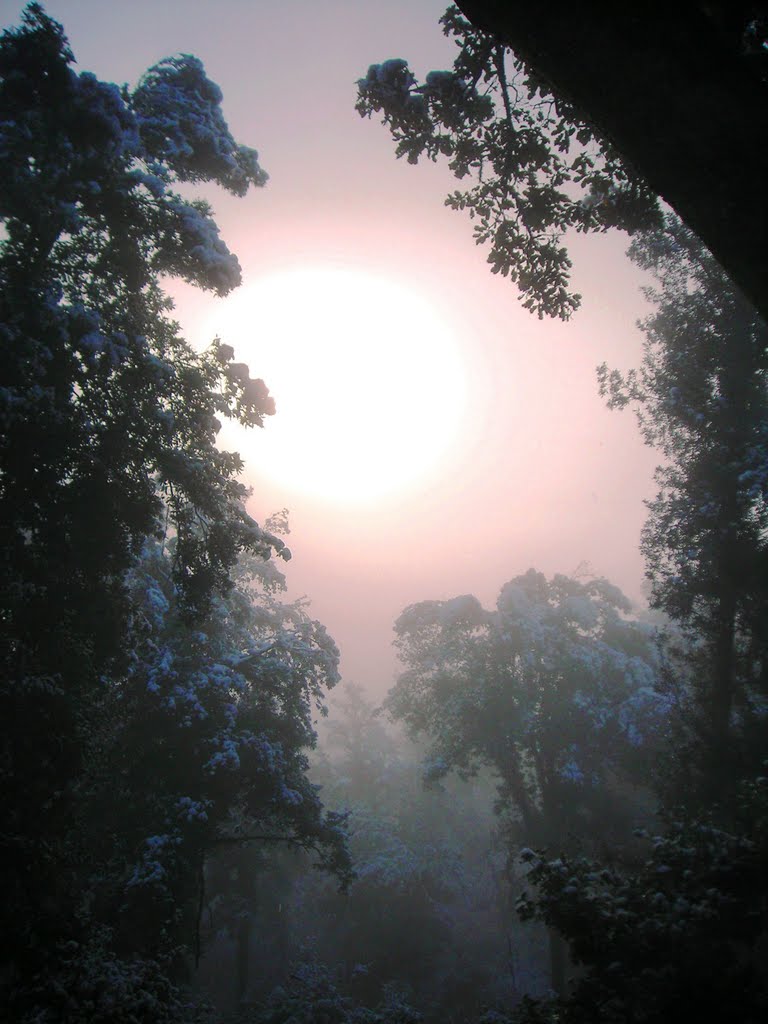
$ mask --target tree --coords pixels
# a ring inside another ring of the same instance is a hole
[[[446,206],[467,211],[475,222],[475,241],[491,246],[488,257],[493,272],[507,276],[518,285],[526,309],[567,320],[580,303],[580,296],[568,291],[570,260],[562,239],[568,230],[601,232],[617,225],[630,231],[653,222],[658,216],[655,196],[608,143],[562,99],[555,99],[526,65],[501,41],[475,28],[452,6],[441,19],[445,34],[454,38],[459,49],[452,71],[430,72],[420,85],[403,59],[372,65],[358,84],[357,112],[366,117],[381,113],[397,144],[396,154],[415,164],[423,155],[432,160],[445,156],[456,178],[472,180],[471,186],[448,196]]]
[[[554,860],[524,852],[535,897],[525,893],[518,904],[525,919],[542,918],[568,937],[572,958],[581,967],[571,993],[552,1007],[529,1001],[517,1019],[522,1024],[534,1024],[553,1017],[567,1024],[624,1020],[665,1021],[683,1018],[714,1024],[726,1018],[742,1021],[762,1020],[768,1008],[768,992],[764,964],[764,946],[767,932],[765,862],[768,851],[768,786],[764,775],[743,782],[734,796],[733,831],[725,831],[709,819],[671,820],[660,835],[642,836],[646,857],[631,871],[608,867],[589,858],[565,856]]]
[[[431,72],[419,86],[402,60],[372,66],[360,85],[358,109],[365,116],[381,111],[398,144],[398,153],[415,162],[421,154],[447,156],[457,177],[475,176],[476,185],[448,197],[447,204],[477,218],[476,241],[489,243],[492,268],[517,280],[528,309],[567,318],[579,302],[567,289],[570,260],[560,240],[566,229],[601,231],[614,225],[631,231],[649,224],[654,215],[654,196],[662,196],[703,240],[750,300],[768,317],[768,269],[764,248],[768,159],[753,141],[768,129],[766,95],[768,22],[748,4],[686,2],[662,12],[592,8],[587,12],[566,3],[539,5],[464,0],[445,14],[441,23],[461,48],[452,72]]]
[[[440,1019],[448,1012],[471,1012],[474,1001],[498,979],[499,950],[505,951],[496,927],[493,878],[489,878],[490,796],[475,787],[450,792],[425,791],[421,781],[420,752],[386,722],[358,687],[348,685],[334,703],[320,742],[322,758],[315,771],[329,805],[350,811],[351,848],[357,876],[342,904],[333,894],[318,894],[316,915],[321,922],[327,921],[321,948],[344,963],[354,993],[373,1006],[390,986],[399,984],[427,1017]],[[486,932],[485,944],[467,942],[466,935]]]
[[[728,279],[694,234],[677,220],[669,217],[663,229],[638,235],[629,252],[635,263],[655,276],[660,288],[645,290],[655,309],[641,324],[646,337],[642,367],[623,375],[604,366],[599,369],[600,390],[611,408],[634,406],[646,443],[658,449],[664,460],[656,475],[660,490],[651,502],[642,540],[653,604],[685,629],[695,676],[693,718],[696,753],[688,751],[687,759],[703,771],[710,799],[725,780],[757,768],[764,754],[753,746],[751,766],[742,741],[751,733],[760,732],[768,683],[768,636],[765,625],[768,608],[768,549],[766,542],[768,523],[768,326]],[[690,776],[685,786],[689,800],[692,792]]]
[[[762,955],[768,929],[764,872],[766,849],[765,710],[766,683],[766,385],[766,323],[730,281],[694,234],[677,220],[669,217],[663,229],[638,235],[630,250],[633,260],[656,277],[660,287],[645,292],[656,308],[641,325],[646,336],[643,366],[626,374],[599,368],[601,391],[612,408],[634,405],[645,440],[664,456],[643,537],[652,601],[684,632],[674,667],[682,674],[683,718],[677,723],[684,740],[665,756],[673,770],[660,788],[667,822],[644,860],[630,871],[607,866],[592,858],[527,855],[534,894],[521,899],[522,914],[548,922],[567,938],[573,960],[582,967],[571,994],[550,1010],[531,1003],[521,1019],[532,1024],[550,1011],[563,1021],[668,1020],[682,1015],[704,1021],[762,1019],[768,1005],[768,992]]]
[[[372,1009],[393,990],[402,993],[430,1022],[463,1015],[469,1019],[484,1005],[510,999],[518,983],[539,991],[546,986],[541,927],[522,928],[514,916],[504,870],[504,850],[494,834],[493,788],[486,776],[472,785],[455,779],[427,789],[422,785],[421,750],[388,724],[357,686],[348,685],[334,695],[321,728],[312,774],[328,807],[349,812],[350,847],[357,875],[346,893],[339,893],[327,874],[307,871],[305,862],[278,849],[253,871],[260,847],[239,851],[236,862],[228,851],[221,868],[237,865],[242,899],[234,905],[225,877],[217,890],[210,884],[211,919],[204,915],[208,933],[218,936],[230,920],[229,937],[215,939],[203,968],[212,986],[231,976],[227,953],[247,929],[250,939],[247,1001],[255,1002],[276,984],[290,986],[291,962],[320,960],[333,966],[342,992]],[[230,916],[237,907],[239,922]],[[238,955],[246,944],[237,942]]]
[[[409,1005],[396,990],[388,990],[379,1004],[373,1010],[365,1007],[343,993],[333,973],[323,964],[312,962],[297,965],[286,985],[277,987],[265,1004],[242,1016],[243,1024],[420,1024],[422,1016]]]
[[[560,0],[545,5],[491,0],[459,0],[459,6],[475,28],[508,45],[555,97],[593,127],[700,238],[764,318],[768,318],[768,263],[765,251],[767,216],[765,180],[768,176],[768,155],[754,142],[768,130],[768,22],[763,5],[746,2],[688,0],[670,6],[616,9],[597,4],[585,9]]]
[[[226,597],[215,599],[207,616],[188,621],[172,576],[171,559],[158,547],[149,547],[129,576],[132,611],[132,658],[127,674],[105,693],[97,714],[102,727],[93,739],[96,764],[90,763],[88,810],[98,829],[84,822],[92,860],[100,850],[103,885],[90,887],[90,898],[105,900],[104,919],[116,922],[117,948],[149,956],[171,941],[200,953],[199,914],[204,901],[206,864],[227,846],[279,844],[308,851],[343,884],[350,882],[351,870],[343,814],[324,813],[317,787],[308,780],[308,753],[315,746],[314,715],[325,715],[324,694],[338,682],[338,650],[322,625],[310,619],[302,602],[285,603],[279,599],[286,583],[271,563],[244,557],[235,569],[233,588]],[[117,799],[119,819],[112,813]]]
[[[301,781],[310,707],[322,679],[332,683],[331,647],[297,617],[293,643],[288,626],[260,651],[246,646],[247,617],[235,631],[233,606],[222,607],[239,556],[290,557],[282,538],[255,523],[245,510],[240,457],[215,447],[222,416],[258,427],[275,409],[267,388],[220,341],[198,354],[181,339],[158,280],[168,273],[223,295],[240,282],[239,264],[221,240],[207,204],[178,194],[178,185],[211,180],[238,196],[267,181],[254,151],[234,142],[221,112],[221,93],[194,56],[170,57],[149,70],[132,93],[72,69],[73,57],[61,27],[33,3],[22,15],[22,25],[0,37],[0,220],[0,378],[0,543],[3,565],[0,599],[0,799],[3,807],[2,858],[6,868],[0,953],[3,980],[20,994],[67,942],[85,943],[114,877],[105,848],[129,852],[138,834],[176,851],[175,828],[205,847],[204,811],[212,799],[219,825],[227,802],[252,817],[258,801],[244,773],[230,775],[229,753],[270,760],[268,747],[247,747],[247,727],[273,744],[274,766],[252,777],[265,802],[283,779],[285,811],[293,784],[306,805],[283,820],[327,843],[316,795]],[[103,833],[93,812],[109,798],[104,765],[115,767],[116,746],[125,741],[127,761],[113,783],[126,805],[108,807]],[[176,764],[171,743],[186,731],[196,790],[190,794],[168,775]],[[162,784],[151,794],[146,769],[153,758]],[[201,713],[191,697],[198,687],[209,704]],[[168,828],[141,832],[160,815]],[[144,713],[160,732],[142,734]],[[169,650],[176,665],[152,663]],[[200,623],[216,626],[208,646]],[[230,661],[238,645],[247,665]],[[158,934],[144,936],[147,947],[161,943]],[[188,694],[173,705],[174,685]],[[147,584],[140,600],[137,571]],[[162,557],[151,545],[166,540]]]
[[[481,764],[490,767],[498,780],[498,809],[513,813],[522,823],[515,839],[550,848],[573,848],[604,832],[611,818],[608,780],[625,772],[632,753],[657,724],[661,709],[653,689],[656,675],[654,648],[646,628],[625,618],[630,606],[619,590],[604,580],[579,581],[558,575],[550,581],[532,570],[503,586],[494,612],[485,611],[473,596],[419,603],[406,609],[396,623],[396,646],[406,668],[384,703],[387,710],[416,734],[425,734],[431,742],[426,774],[437,779],[452,770],[470,776]],[[553,985],[563,987],[563,965],[553,942]]]

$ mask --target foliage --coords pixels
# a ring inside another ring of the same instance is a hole
[[[321,964],[310,962],[296,965],[287,985],[276,989],[265,1005],[254,1011],[238,1015],[237,1024],[419,1024],[422,1018],[394,989],[388,990],[380,1004],[374,1009],[369,1009],[355,1002],[351,997],[343,995],[331,971]]]
[[[602,232],[614,226],[631,231],[657,221],[658,213],[655,197],[605,140],[561,98],[552,94],[534,72],[494,37],[475,28],[452,6],[441,19],[445,35],[455,40],[459,52],[451,71],[433,71],[419,84],[404,59],[372,65],[358,84],[357,111],[366,118],[379,113],[397,145],[396,154],[415,164],[423,155],[434,161],[444,156],[452,173],[460,180],[470,178],[472,184],[447,196],[446,205],[455,210],[466,210],[475,222],[475,242],[489,245],[488,259],[493,272],[508,276],[519,288],[525,309],[567,320],[580,303],[580,296],[569,291],[570,259],[561,239],[568,230]]]
[[[727,764],[739,774],[726,738],[737,724],[742,735],[761,726],[768,692],[768,588],[768,328],[690,231],[671,217],[663,230],[640,234],[629,251],[636,264],[654,274],[660,288],[645,290],[655,309],[641,324],[646,337],[643,366],[624,375],[603,365],[599,371],[601,393],[611,408],[635,407],[645,442],[658,449],[665,462],[657,471],[658,493],[651,502],[642,542],[654,606],[683,626],[689,639],[688,658],[695,666],[697,696],[693,712],[702,748],[712,754],[705,772],[721,776]]]
[[[20,1015],[34,1002],[34,979],[51,970],[53,989],[69,970],[97,988],[141,986],[142,966],[177,944],[191,944],[204,855],[217,842],[246,840],[253,830],[315,850],[322,863],[343,875],[349,870],[341,817],[323,814],[316,789],[306,780],[306,749],[314,744],[312,718],[336,678],[337,649],[300,606],[282,606],[270,558],[291,556],[277,529],[261,528],[245,511],[240,458],[215,446],[223,417],[258,427],[275,411],[267,387],[219,341],[197,354],[180,336],[159,282],[163,274],[224,294],[240,282],[240,269],[203,201],[188,198],[190,183],[216,182],[237,196],[266,182],[255,152],[234,142],[221,113],[221,92],[187,54],[159,62],[132,92],[78,72],[61,26],[31,3],[17,28],[0,37],[0,546],[4,555],[0,590],[1,856],[7,868],[1,921],[2,984],[14,988]],[[103,962],[88,935],[105,924]],[[51,966],[53,950],[67,950],[62,975]]]
[[[532,889],[520,899],[523,916],[543,920],[566,937],[577,971],[570,996],[552,1003],[526,1005],[519,1018],[530,1024],[548,1016],[570,1024],[597,1021],[695,1019],[704,1021],[764,1019],[768,1004],[764,959],[767,930],[765,880],[768,792],[764,774],[755,772],[765,755],[766,613],[766,326],[687,227],[668,217],[664,229],[640,234],[629,251],[635,261],[655,276],[661,287],[645,291],[655,309],[641,325],[647,337],[642,368],[626,374],[599,368],[601,392],[613,409],[634,405],[645,440],[664,456],[642,541],[653,602],[682,633],[668,643],[667,678],[680,697],[673,749],[664,753],[668,775],[660,789],[667,804],[667,828],[651,839],[647,859],[632,870],[573,855],[552,858],[526,850]]]
[[[602,6],[579,7],[565,0],[553,0],[545,5],[501,4],[494,0],[458,0],[458,5],[472,22],[499,37],[529,62],[537,74],[604,134],[633,168],[703,241],[733,280],[768,319],[768,276],[764,259],[765,181],[768,176],[768,154],[755,147],[755,139],[768,133],[768,46],[764,6],[730,0],[669,4],[661,22],[655,9],[629,7],[613,10],[608,18]]]
[[[663,707],[655,691],[656,667],[652,637],[645,627],[624,617],[630,606],[619,590],[604,580],[580,581],[557,575],[551,581],[532,570],[503,586],[495,611],[485,611],[475,597],[466,596],[447,601],[425,601],[407,608],[396,622],[396,645],[406,669],[387,698],[385,708],[413,732],[426,734],[431,742],[426,774],[435,780],[453,769],[470,776],[481,764],[490,767],[498,779],[499,807],[518,814],[529,842],[548,844],[588,836],[595,813],[605,813],[606,781],[625,770],[645,738],[650,738],[662,719]]]
[[[125,678],[105,693],[98,717],[103,726],[94,737],[96,751],[89,785],[91,815],[95,799],[100,832],[89,837],[91,857],[101,844],[99,836],[107,822],[109,842],[102,851],[114,905],[107,917],[119,916],[119,937],[132,950],[145,950],[150,936],[163,936],[192,946],[196,925],[188,916],[201,900],[205,860],[223,845],[279,843],[311,851],[321,865],[347,883],[351,873],[343,814],[324,813],[317,789],[308,779],[308,751],[315,745],[314,716],[325,712],[324,695],[338,681],[338,651],[322,625],[310,619],[301,603],[285,604],[278,597],[285,584],[269,563],[241,560],[229,596],[214,600],[208,616],[189,624],[171,574],[169,558],[156,548],[148,550],[130,575],[134,627],[132,664]],[[112,820],[116,797],[120,820]]]
[[[71,940],[55,950],[55,961],[33,982],[29,1010],[19,1019],[19,1024],[210,1024],[212,1017],[205,1007],[191,1001],[184,992],[168,980],[168,965],[156,961],[137,958],[120,959],[111,951],[111,937],[101,929],[81,943]]]
[[[581,967],[571,995],[557,1007],[557,1018],[569,1024],[585,1021],[663,1021],[681,1018],[716,1022],[726,1017],[741,1021],[762,1020],[768,1008],[768,996],[762,964],[766,931],[765,857],[768,852],[768,782],[763,775],[743,784],[738,795],[738,830],[729,833],[702,819],[670,822],[663,834],[645,839],[650,847],[647,860],[633,873],[624,873],[581,857],[547,860],[528,850],[521,855],[531,868],[527,879],[536,888],[536,896],[524,895],[518,904],[524,917],[541,917],[568,937],[574,962]],[[539,1020],[541,1005],[522,1020]]]
[[[200,357],[179,338],[158,285],[158,274],[178,274],[203,287],[224,293],[240,282],[239,269],[202,204],[182,199],[171,187],[188,176],[180,172],[181,149],[164,151],[150,130],[145,141],[143,133],[153,95],[156,115],[183,128],[189,103],[206,98],[205,110],[216,127],[223,127],[215,90],[193,58],[178,61],[176,90],[149,89],[154,73],[136,91],[141,102],[85,72],[77,76],[68,65],[73,59],[59,26],[31,4],[21,29],[4,33],[0,61],[1,152],[6,173],[0,206],[5,233],[0,254],[3,332],[3,538],[13,575],[8,591],[31,602],[51,572],[59,570],[56,585],[45,588],[46,601],[57,600],[75,632],[83,588],[115,597],[116,578],[167,513],[178,535],[177,574],[193,604],[210,589],[226,587],[226,574],[241,549],[267,553],[283,545],[258,529],[242,510],[243,487],[235,481],[240,458],[214,448],[220,416],[235,416],[247,425],[259,425],[275,408],[263,382],[250,380],[246,367],[233,362],[233,349],[219,344]],[[209,139],[220,148],[220,162],[202,161],[199,144],[189,148],[194,174],[242,191],[242,174],[234,184],[226,162],[243,158],[226,133]],[[104,509],[98,524],[83,525],[92,507]],[[253,162],[246,180],[262,185],[264,177]]]
[[[436,788],[424,789],[420,768],[421,750],[388,724],[358,687],[348,685],[331,696],[328,717],[321,722],[312,772],[326,806],[349,814],[348,825],[356,875],[345,894],[338,891],[329,875],[307,871],[306,858],[286,853],[283,847],[257,846],[217,850],[207,870],[201,987],[218,1006],[238,1002],[263,1005],[276,985],[294,990],[295,963],[318,957],[333,966],[334,985],[346,1000],[371,1012],[398,993],[428,1021],[471,1018],[484,1006],[516,999],[519,987],[538,993],[546,990],[541,926],[520,924],[515,919],[504,849],[494,830],[493,787],[487,778],[468,783],[453,779]]]
[[[491,822],[488,806],[479,790],[448,793],[426,792],[421,783],[418,751],[391,730],[359,689],[348,685],[334,705],[322,738],[321,759],[314,772],[322,782],[325,801],[348,811],[356,879],[343,901],[325,890],[315,896],[316,915],[334,922],[330,928],[321,926],[323,954],[343,963],[353,979],[351,991],[371,1006],[381,998],[388,984],[403,984],[421,1010],[436,1017],[461,999],[462,970],[481,986],[476,953],[459,935],[471,920],[476,927],[496,895],[487,870]],[[455,945],[463,947],[464,964],[456,964]]]
[[[497,811],[505,815],[509,849],[522,841],[547,847],[573,849],[610,841],[611,831],[626,825],[626,816],[639,813],[636,800],[627,800],[626,786],[651,751],[653,737],[663,722],[665,706],[656,690],[655,649],[650,631],[625,617],[630,605],[618,589],[604,580],[580,581],[557,575],[551,581],[533,570],[503,586],[495,612],[485,611],[475,597],[423,602],[407,608],[396,623],[396,645],[406,669],[386,699],[385,707],[415,734],[425,734],[431,742],[425,777],[435,781],[454,769],[467,778],[484,765],[497,777]],[[551,985],[559,992],[564,984],[564,960],[558,935],[550,933]]]

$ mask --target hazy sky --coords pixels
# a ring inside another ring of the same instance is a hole
[[[603,360],[622,369],[637,364],[642,339],[633,322],[643,311],[639,275],[623,256],[627,241],[623,236],[574,239],[575,283],[585,302],[570,324],[538,320],[520,308],[513,285],[491,275],[466,218],[443,207],[444,194],[456,185],[444,167],[397,162],[387,130],[355,114],[355,82],[373,62],[404,56],[417,74],[451,65],[453,48],[436,24],[446,5],[428,0],[383,3],[372,0],[281,0],[162,1],[52,0],[44,6],[64,26],[80,67],[111,81],[134,83],[147,66],[175,52],[195,53],[224,92],[224,113],[237,140],[256,148],[271,181],[242,200],[208,191],[223,238],[240,259],[246,285],[255,290],[287,271],[310,283],[294,300],[304,324],[318,322],[312,338],[279,336],[279,353],[303,381],[321,390],[336,427],[322,431],[323,407],[302,425],[308,457],[346,485],[320,496],[265,475],[267,436],[273,423],[241,440],[254,491],[250,511],[259,519],[286,505],[291,513],[293,559],[287,570],[292,594],[305,594],[342,649],[344,676],[382,693],[393,679],[392,622],[407,603],[471,592],[490,604],[504,581],[532,566],[546,572],[573,572],[583,561],[639,599],[643,568],[637,546],[656,458],[641,444],[633,416],[605,411],[597,394],[595,366]],[[437,463],[399,490],[364,501],[350,497],[349,473],[336,455],[351,441],[381,458],[391,430],[392,443],[418,445],[425,418],[457,431]],[[269,385],[276,323],[245,300],[234,324],[230,306],[185,286],[173,285],[178,317],[188,338],[198,345],[218,331]],[[316,357],[334,331],[311,283],[329,271],[354,271],[372,286],[370,294],[353,286],[346,326],[360,345],[362,368],[343,376]],[[460,368],[465,399],[458,418],[435,354],[409,334],[408,295],[445,325],[445,349]],[[3,27],[17,22],[23,5],[0,0]],[[386,365],[400,371],[393,378],[374,369]],[[385,410],[366,422],[365,407]]]

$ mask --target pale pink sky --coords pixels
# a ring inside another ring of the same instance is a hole
[[[583,560],[638,600],[642,575],[638,544],[655,458],[640,441],[632,415],[607,412],[596,393],[595,366],[604,360],[623,369],[637,363],[642,339],[633,322],[643,311],[639,275],[623,256],[627,240],[619,236],[574,240],[575,281],[585,300],[573,322],[539,321],[520,308],[512,284],[491,275],[466,218],[443,207],[443,197],[456,183],[441,165],[412,167],[396,160],[387,130],[354,113],[355,83],[370,63],[397,56],[407,58],[418,75],[451,64],[452,47],[436,25],[445,4],[431,0],[412,2],[285,0],[280,4],[243,0],[111,3],[104,0],[49,0],[46,10],[63,23],[80,67],[112,81],[133,83],[150,64],[175,52],[195,53],[224,92],[224,112],[237,140],[257,148],[271,182],[243,200],[208,192],[224,239],[240,259],[247,284],[281,269],[336,266],[359,269],[408,286],[436,306],[461,341],[470,396],[461,442],[448,460],[417,487],[367,506],[318,499],[279,487],[259,476],[257,435],[245,453],[257,519],[287,504],[291,510],[293,560],[287,570],[292,593],[308,595],[314,616],[324,622],[341,647],[343,676],[382,694],[393,680],[392,622],[407,603],[470,592],[491,603],[503,582],[533,566],[548,574],[574,571]],[[178,318],[191,338],[202,319],[215,315],[215,299],[181,286],[174,287]],[[21,5],[0,0],[2,26],[18,23]],[[258,342],[237,354],[259,376]]]

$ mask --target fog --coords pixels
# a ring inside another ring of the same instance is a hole
[[[541,1024],[544,1020],[668,1019],[681,991],[719,1010],[765,1004],[766,325],[684,222],[636,185],[629,165],[604,170],[606,146],[579,122],[574,152],[596,147],[590,193],[575,171],[552,206],[536,206],[538,181],[553,172],[543,158],[516,193],[520,285],[492,271],[471,219],[445,197],[471,180],[456,179],[443,158],[395,159],[395,142],[378,117],[355,112],[359,80],[367,77],[390,103],[406,140],[429,102],[471,106],[474,137],[493,150],[476,93],[497,75],[496,109],[548,103],[506,81],[503,48],[479,50],[486,68],[448,80],[423,78],[458,54],[438,24],[444,6],[430,1],[49,0],[77,59],[75,70],[124,87],[122,92],[67,75],[50,25],[28,52],[4,35],[0,87],[8,209],[2,211],[0,275],[10,386],[0,389],[9,441],[0,448],[8,584],[0,612],[10,684],[0,687],[1,751],[12,855],[5,927],[26,923],[0,957],[0,999],[7,993],[20,1024]],[[582,298],[571,319],[537,315],[522,306],[538,217],[571,204],[566,288]],[[498,129],[536,163],[533,129]],[[187,115],[201,155],[172,134]],[[0,0],[3,25],[18,25],[19,5]],[[177,333],[165,321],[157,283],[169,297]],[[470,166],[481,186],[489,175],[485,153]]]
[[[286,570],[291,594],[306,596],[341,648],[343,675],[381,697],[398,669],[391,647],[393,620],[411,601],[473,593],[489,602],[507,579],[533,566],[549,575],[583,567],[618,584],[634,601],[642,602],[643,569],[637,546],[657,457],[644,446],[631,416],[609,412],[598,397],[595,368],[602,361],[624,370],[638,363],[642,338],[633,324],[647,309],[639,291],[645,278],[625,257],[626,235],[576,236],[569,241],[582,307],[570,323],[538,319],[521,308],[514,285],[489,273],[484,250],[472,243],[471,222],[442,204],[456,182],[444,166],[397,162],[386,130],[354,113],[355,83],[371,62],[402,55],[420,72],[450,65],[454,48],[437,27],[443,4],[314,4],[293,2],[265,13],[256,3],[133,5],[129,11],[81,1],[49,4],[49,13],[64,23],[80,65],[110,80],[133,82],[150,63],[172,52],[199,54],[210,77],[222,87],[226,115],[234,136],[255,147],[271,178],[266,188],[241,200],[210,190],[222,236],[241,262],[245,287],[279,271],[349,268],[409,289],[438,311],[457,338],[466,371],[468,403],[456,448],[420,480],[373,501],[352,501],[278,485],[259,471],[259,431],[237,439],[254,493],[249,506],[258,520],[286,506],[290,512],[292,562]],[[168,282],[184,334],[201,347],[216,328],[216,299],[175,282]],[[262,336],[256,309],[250,321],[224,338],[257,377]],[[366,323],[360,323],[360,345],[365,345]],[[395,402],[392,416],[409,417]],[[7,21],[16,9],[2,4]]]

